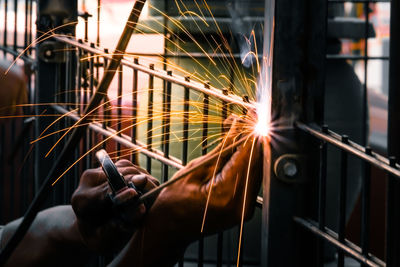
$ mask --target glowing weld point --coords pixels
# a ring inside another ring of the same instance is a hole
[[[257,135],[264,137],[266,137],[270,136],[271,132],[271,119],[270,111],[269,106],[270,108],[270,103],[266,97],[262,97],[263,102],[262,103],[258,103],[256,107],[257,117],[257,121],[255,126],[254,131]]]
[[[266,137],[270,135],[270,128],[268,124],[269,123],[264,122],[260,120],[259,120],[255,126],[255,128],[254,130],[256,134],[261,136]]]

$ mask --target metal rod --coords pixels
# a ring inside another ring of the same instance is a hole
[[[391,1],[390,14],[390,44],[389,79],[388,113],[388,155],[396,157],[397,160],[400,159],[400,142],[399,138],[400,134],[400,79],[399,75],[400,63],[400,53],[399,49],[400,45],[400,1]],[[387,222],[386,243],[386,257],[387,265],[391,267],[400,266],[400,226],[400,184],[399,179],[395,179],[392,173],[388,176],[387,187],[387,198],[388,202],[386,218]],[[391,163],[392,167],[399,167],[392,158]]]
[[[363,150],[361,150],[362,147],[350,141],[346,144],[340,141],[338,138],[334,137],[333,133],[330,130],[329,133],[324,133],[309,126],[305,124],[300,122],[296,122],[295,126],[304,131],[312,135],[321,140],[323,140],[341,149],[343,149],[359,158],[364,160],[381,169],[382,169],[391,174],[398,180],[400,179],[400,169],[390,166],[385,158],[375,153],[371,155],[366,154]]]
[[[149,75],[149,80],[148,101],[148,108],[147,121],[148,119],[147,128],[147,142],[146,140],[148,150],[152,150],[152,145],[153,137],[152,139],[153,131],[153,119],[154,99],[154,77],[153,75]],[[151,173],[152,167],[152,161],[151,157],[147,157],[146,168],[149,173]],[[149,68],[154,70],[154,64],[150,64]]]
[[[118,80],[117,99],[117,130],[118,136],[121,136],[122,122],[121,118],[122,116],[122,105],[123,85],[123,68],[120,64],[118,71]],[[117,142],[116,147],[117,153],[117,157],[120,158],[121,154],[120,152],[121,148],[121,144]]]
[[[318,193],[319,191],[318,200],[318,216],[319,228],[322,232],[324,230],[326,225],[325,221],[326,203],[326,193],[327,187],[326,189],[327,169],[327,143],[324,141],[322,141],[320,147],[320,155],[319,178],[319,186]],[[324,264],[324,242],[320,238],[318,246],[318,255],[317,253],[318,261],[318,266],[322,267]],[[327,133],[327,126],[323,126],[323,131]]]
[[[184,105],[183,126],[183,134],[182,155],[182,164],[185,165],[188,163],[188,149],[189,129],[189,110],[190,92],[189,88],[185,87],[184,90]],[[190,82],[190,78],[188,75],[186,78],[185,76],[185,81]]]
[[[132,129],[131,138],[133,143],[136,143],[137,135],[137,123],[138,103],[138,72],[137,70],[133,70],[133,77],[132,98]],[[132,162],[136,164],[138,164],[136,153],[132,153]],[[139,60],[138,58],[134,58],[134,62],[135,64],[139,64]]]
[[[18,0],[14,0],[14,30],[13,47],[14,51],[17,51],[17,44],[18,38],[17,40],[18,26]],[[15,56],[14,59],[16,58]]]
[[[346,215],[346,205],[347,183],[348,159],[346,150],[341,150],[341,173],[340,180],[339,203],[339,213],[338,230],[339,242],[344,242],[345,238]],[[344,267],[344,254],[342,250],[338,250],[338,267]],[[348,143],[348,136],[344,135],[342,137],[342,142],[346,144]]]
[[[208,129],[208,125],[209,103],[209,96],[205,94],[203,96],[203,114],[202,135],[202,140],[201,144],[202,152],[201,150],[202,155],[206,155],[207,153]],[[204,263],[204,238],[200,237],[198,244],[198,267],[203,267]],[[217,253],[217,265],[218,267],[221,260],[222,262],[222,259],[220,259],[218,251],[219,251],[219,246],[218,244]],[[207,81],[204,85],[205,88],[209,88],[210,84]]]
[[[335,246],[340,250],[351,256],[353,258],[359,262],[371,267],[382,267],[387,266],[383,263],[379,263],[371,259],[369,259],[364,256],[358,251],[355,249],[350,247],[344,243],[339,241],[338,239],[329,234],[325,231],[321,231],[316,225],[309,220],[297,217],[294,217],[294,221],[300,225],[301,226],[315,234],[324,239]]]
[[[163,92],[163,111],[162,115],[163,119],[162,120],[163,124],[162,133],[162,143],[163,147],[164,155],[165,158],[169,158],[169,154],[170,130],[170,123],[171,101],[171,82],[165,81],[166,84],[165,84]],[[167,182],[169,173],[168,169],[168,165],[164,164],[163,167],[162,172],[162,176],[163,182]],[[168,75],[172,77],[172,71],[168,71]]]
[[[3,37],[3,43],[4,47],[8,47],[7,37],[8,33],[8,0],[4,0],[4,24],[3,30],[4,28]],[[3,49],[4,56],[6,56],[6,53]]]
[[[139,64],[135,64],[125,59],[122,59],[121,62],[122,65],[132,68],[145,73],[150,74],[165,81],[168,81],[178,85],[192,89],[198,91],[225,101],[229,103],[234,104],[245,107],[249,109],[254,109],[256,103],[249,101],[251,102],[247,103],[240,97],[232,94],[226,95],[223,94],[222,91],[214,87],[210,87],[209,89],[205,88],[203,84],[198,82],[193,81],[187,82],[183,78],[176,75],[168,75],[166,71],[152,70],[145,66]],[[95,49],[91,48],[72,39],[67,37],[53,37],[58,41],[70,44],[88,51],[99,54],[103,54],[100,49]],[[104,57],[112,58],[110,55],[104,55]]]
[[[368,258],[369,242],[370,220],[370,202],[371,170],[371,166],[368,162],[364,162],[364,176],[362,180],[361,197],[361,239],[360,241],[362,250],[362,254]],[[370,155],[372,152],[371,148],[367,147],[365,152]]]
[[[131,148],[155,160],[159,161],[164,164],[168,165],[178,170],[184,167],[179,159],[173,157],[165,158],[163,152],[159,150],[153,149],[150,150],[146,145],[138,141],[136,144],[132,144],[130,136],[124,134],[118,135],[116,130],[108,127],[104,128],[103,124],[93,122],[89,124],[88,128],[102,135],[106,138],[108,138],[116,142],[118,142],[122,145],[128,148]],[[80,117],[75,113],[71,112],[60,106],[56,105],[52,105],[51,107],[61,114],[67,114],[66,116],[76,121],[80,120]]]
[[[18,244],[25,235],[36,216],[40,208],[53,188],[52,185],[54,178],[60,174],[64,168],[66,163],[71,156],[73,151],[78,144],[85,131],[86,127],[76,127],[73,131],[70,137],[49,173],[35,198],[26,212],[24,217],[16,231],[6,244],[0,255],[0,266],[5,264]],[[110,63],[105,72],[103,78],[85,111],[85,115],[89,115],[95,110],[96,110],[107,91],[116,71],[120,64],[123,54],[136,27],[137,22],[145,2],[145,0],[137,0],[134,5],[112,58],[113,59]],[[76,123],[78,126],[88,122],[87,116],[86,118]]]

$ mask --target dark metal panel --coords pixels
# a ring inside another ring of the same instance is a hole
[[[399,74],[400,66],[400,53],[399,49],[400,45],[400,1],[391,1],[391,18],[390,41],[389,84],[389,97],[388,120],[388,152],[390,156],[395,156],[398,160],[400,157],[400,78]],[[388,267],[396,266],[400,266],[400,211],[400,184],[398,180],[396,180],[389,176],[388,178],[387,201],[387,251],[386,258]]]
[[[281,126],[292,126],[293,121],[300,118],[304,121],[316,121],[321,123],[323,119],[323,96],[325,52],[326,16],[326,1],[312,0],[281,0],[276,2],[272,103],[272,117]],[[317,262],[315,253],[316,239],[308,235],[294,224],[293,216],[297,215],[301,216],[310,215],[317,216],[317,194],[314,194],[317,186],[317,181],[310,181],[318,177],[318,164],[310,167],[302,159],[304,154],[311,155],[309,162],[318,162],[319,153],[318,148],[318,143],[312,143],[308,137],[293,130],[285,130],[274,133],[281,139],[292,140],[284,143],[272,137],[272,155],[271,162],[278,162],[280,157],[293,153],[298,162],[299,172],[296,178],[282,179],[271,170],[272,174],[264,189],[268,191],[268,199],[264,199],[264,203],[268,220],[267,224],[262,226],[268,228],[264,236],[267,240],[262,252],[264,258],[265,266],[314,266]]]

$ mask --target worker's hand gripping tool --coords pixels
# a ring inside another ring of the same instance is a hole
[[[108,183],[112,192],[108,195],[115,205],[114,197],[118,194],[129,188],[133,189],[137,192],[140,197],[141,193],[135,186],[132,182],[126,183],[125,179],[121,173],[120,174],[118,170],[106,151],[103,149],[96,152],[96,156],[101,166],[107,177]]]

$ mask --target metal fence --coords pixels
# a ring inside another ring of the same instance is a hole
[[[333,245],[337,250],[337,266],[345,266],[345,256],[353,258],[364,266],[398,266],[399,236],[396,225],[399,220],[398,203],[400,170],[396,158],[387,159],[373,152],[371,148],[358,145],[343,134],[336,134],[324,126],[324,93],[327,62],[337,60],[363,60],[364,72],[362,103],[362,132],[367,133],[367,113],[368,64],[369,60],[388,60],[392,69],[400,62],[395,51],[388,57],[372,57],[368,55],[368,41],[361,55],[328,54],[327,50],[329,7],[345,1],[301,1],[277,0],[274,75],[274,113],[292,129],[278,133],[291,141],[272,152],[277,163],[283,158],[296,163],[300,173],[294,177],[281,177],[278,165],[269,181],[264,181],[264,200],[259,197],[258,204],[263,203],[262,233],[257,240],[245,240],[246,244],[261,242],[261,252],[248,256],[244,253],[240,265],[297,266],[324,266],[326,255]],[[132,60],[123,59],[117,77],[117,94],[115,99],[105,99],[88,126],[85,138],[75,150],[70,165],[91,149],[105,147],[115,158],[128,157],[164,182],[170,178],[174,171],[183,167],[192,157],[207,153],[211,146],[208,135],[222,133],[221,123],[231,110],[251,106],[247,99],[233,95],[227,89],[221,90],[213,87],[208,83],[199,83],[165,70],[159,70],[152,64],[142,64],[140,57]],[[0,211],[1,224],[22,215],[64,144],[60,142],[48,157],[43,157],[61,136],[78,120],[98,84],[111,57],[108,50],[102,48],[98,37],[96,44],[74,38],[74,28],[57,31],[58,35],[37,44],[36,50],[30,49],[19,59],[35,71],[28,74],[29,103],[48,103],[25,109],[25,114],[37,114],[20,120],[14,120],[2,126],[1,143],[1,196],[3,205]],[[57,26],[47,13],[39,11],[50,1],[12,1],[3,0],[1,12],[4,16],[4,29],[1,49],[5,57],[12,60],[33,41],[35,12],[38,5],[38,36],[46,37],[45,32]],[[370,225],[371,168],[383,169],[387,176],[386,215],[386,241],[384,258],[378,258],[371,253],[369,235],[372,230]],[[229,266],[235,263],[228,251],[233,251],[231,232],[219,234],[210,241],[202,240],[180,262],[179,267],[195,262],[199,266],[210,264]],[[361,198],[360,243],[348,241],[346,235],[348,216],[346,210],[352,208],[348,201],[348,170],[353,167],[350,157],[355,157],[361,161]],[[96,165],[90,153],[72,168],[54,188],[52,196],[47,205],[68,203],[82,171]],[[337,185],[337,229],[330,229],[327,223],[327,176],[328,158],[336,155],[328,153],[328,147],[334,147],[339,151]],[[390,79],[389,98],[389,155],[400,156],[394,140],[398,133],[395,126],[396,102],[394,93],[397,82],[393,71]],[[15,15],[13,31],[9,31],[9,9],[17,14],[19,5],[24,6],[25,28],[23,37],[17,35],[18,19]],[[396,45],[399,6],[393,1],[391,16],[392,29],[391,46]],[[90,14],[78,14],[75,6],[68,4],[71,9],[68,19],[75,22],[79,15],[88,20]],[[388,1],[346,1],[364,4],[365,14],[369,13],[369,4]],[[369,15],[364,18],[365,29],[363,39],[370,37]],[[29,141],[51,133],[55,133],[34,144],[36,153],[30,153],[33,146]],[[199,99],[197,106],[202,112],[197,114],[189,104],[193,99]],[[183,96],[178,107],[170,105],[178,95]],[[208,121],[213,112],[219,115],[220,122]],[[260,210],[254,223],[252,227],[260,227]],[[132,83],[127,89],[123,82],[130,75]],[[176,132],[180,133],[181,143],[173,142]],[[193,126],[190,115],[202,122]],[[207,245],[216,249],[210,257]],[[358,143],[367,144],[365,134]],[[97,263],[101,265],[108,261],[102,257]],[[298,12],[293,16],[288,16],[288,10]],[[188,137],[198,131],[193,141]],[[57,122],[47,129],[56,117]],[[145,79],[146,84],[138,84]],[[9,37],[12,32],[13,42]]]

